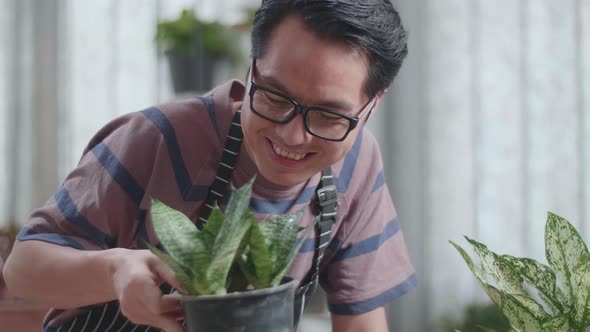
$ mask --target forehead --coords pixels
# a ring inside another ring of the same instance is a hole
[[[269,77],[281,83],[288,91],[284,91],[297,98],[303,103],[317,103],[328,98],[332,99],[337,98],[356,105],[361,104],[369,98],[363,92],[368,70],[366,57],[348,44],[330,41],[322,38],[307,28],[299,17],[292,15],[285,18],[272,32],[263,56],[256,60],[257,75],[261,77]]]

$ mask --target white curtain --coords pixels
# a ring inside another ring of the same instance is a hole
[[[411,254],[419,272],[419,289],[392,307],[389,315],[401,331],[437,331],[444,316],[457,317],[463,314],[463,305],[472,302],[482,302],[485,297],[459,255],[447,240],[451,240],[467,246],[461,235],[473,237],[489,245],[492,250],[511,255],[532,257],[544,262],[544,229],[547,211],[552,211],[571,221],[586,241],[590,240],[589,208],[590,198],[589,158],[590,112],[590,2],[573,0],[555,1],[548,0],[496,1],[474,0],[397,0],[397,4],[410,31],[410,55],[389,98],[389,104],[378,113],[382,118],[372,123],[389,148],[384,152],[388,168],[387,178],[395,200]]]

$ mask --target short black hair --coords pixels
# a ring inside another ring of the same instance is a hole
[[[372,97],[387,89],[397,74],[407,53],[407,33],[403,26],[399,15],[389,0],[263,0],[261,5],[255,14],[251,39],[252,45],[252,56],[259,59],[264,55],[270,35],[276,26],[288,15],[295,14],[302,18],[305,25],[312,31],[322,38],[333,41],[346,43],[357,49],[367,56],[369,68],[367,80],[365,84],[365,92],[368,96]]]

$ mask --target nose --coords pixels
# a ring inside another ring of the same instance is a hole
[[[304,118],[302,114],[297,114],[292,120],[285,124],[277,126],[277,133],[284,143],[291,146],[295,146],[307,143],[313,137],[305,130]]]

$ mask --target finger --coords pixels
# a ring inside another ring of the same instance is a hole
[[[162,280],[168,283],[174,288],[183,291],[181,292],[186,292],[184,288],[176,276],[175,272],[164,262],[156,256],[154,255],[154,259],[151,264],[152,271]]]
[[[166,332],[184,332],[184,330],[182,326],[173,318],[170,318],[163,316],[157,321],[155,326],[161,328]]]
[[[172,295],[167,294],[162,296],[159,302],[159,309],[161,313],[166,313],[180,311],[182,310],[180,299],[173,295]]]

